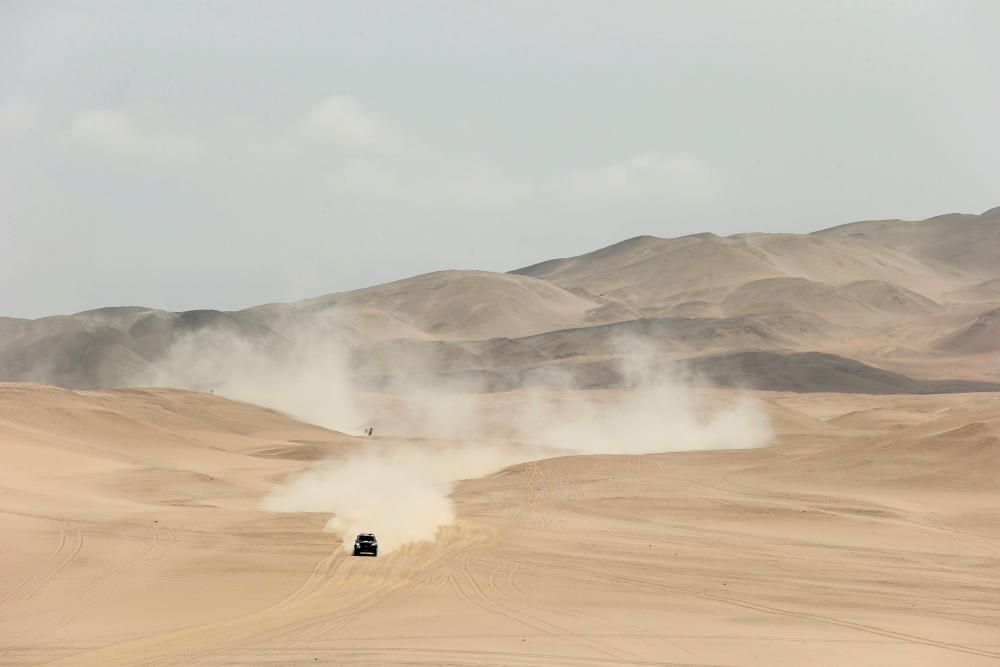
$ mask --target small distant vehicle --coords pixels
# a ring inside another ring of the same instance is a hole
[[[359,556],[363,554],[370,554],[377,557],[378,553],[378,545],[376,537],[373,533],[359,533],[355,540],[353,550],[353,556]]]

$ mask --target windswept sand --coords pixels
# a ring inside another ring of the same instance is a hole
[[[0,384],[0,531],[0,664],[129,664],[724,665],[1000,665],[1000,395],[892,396],[762,393],[778,434],[768,449],[636,456],[573,456],[524,464],[459,485],[455,494],[459,520],[432,543],[414,544],[380,558],[350,558],[323,528],[325,514],[272,514],[258,510],[260,498],[291,474],[324,457],[366,446],[367,441],[300,423],[261,408],[203,394],[166,390],[68,391],[42,385]]]

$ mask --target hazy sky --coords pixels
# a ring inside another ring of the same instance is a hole
[[[0,315],[36,317],[107,305],[233,308],[318,295],[446,268],[511,269],[553,257],[574,255],[638,234],[673,236],[704,231],[809,231],[857,219],[888,217],[921,218],[950,211],[979,212],[1000,204],[1000,7],[998,2],[408,2],[68,2],[0,1]]]

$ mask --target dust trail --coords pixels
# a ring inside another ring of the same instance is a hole
[[[407,543],[433,540],[441,527],[455,522],[455,509],[450,495],[457,480],[485,475],[524,460],[525,453],[514,448],[449,446],[433,448],[426,444],[390,443],[372,443],[345,458],[323,462],[267,495],[260,504],[263,510],[287,512],[329,512],[333,514],[325,528],[344,539],[344,550],[350,550],[353,536],[361,532],[374,532],[378,536],[381,552],[386,553]]]
[[[151,371],[130,380],[132,386],[170,386],[214,393],[276,409],[302,420],[359,435],[363,419],[357,407],[356,394],[351,384],[348,359],[349,345],[337,334],[338,320],[335,315],[324,318],[317,317],[308,327],[296,327],[294,339],[264,339],[238,335],[218,328],[208,328],[182,336],[173,343]]]
[[[262,509],[289,512],[330,512],[333,516],[325,527],[345,540],[345,550],[350,549],[350,539],[359,532],[376,532],[384,553],[410,542],[433,540],[439,529],[455,521],[451,494],[457,481],[490,474],[508,466],[562,454],[624,454],[755,447],[765,445],[771,434],[765,414],[747,397],[698,415],[687,391],[681,386],[663,385],[632,390],[618,397],[590,396],[589,392],[519,395],[520,402],[507,406],[497,415],[482,396],[434,397],[426,413],[419,402],[409,404],[411,423],[430,423],[435,415],[441,422],[423,434],[435,439],[445,435],[449,440],[364,442],[355,454],[322,463],[272,492],[262,502]],[[488,439],[489,424],[502,422],[507,434],[501,443]],[[445,402],[459,407],[453,411],[444,410]]]
[[[323,462],[295,476],[263,498],[261,509],[280,512],[324,512],[332,514],[326,529],[343,538],[348,550],[354,533],[376,532],[383,553],[412,542],[433,540],[440,528],[456,520],[451,494],[457,481],[489,474],[508,466],[561,454],[630,454],[758,447],[767,444],[772,434],[767,418],[748,393],[722,405],[699,405],[694,399],[692,380],[662,366],[644,340],[617,340],[614,358],[627,389],[579,391],[580,380],[571,372],[552,370],[546,387],[490,395],[466,384],[463,392],[434,380],[433,374],[420,374],[420,381],[402,380],[389,388],[396,408],[379,418],[378,433],[389,438],[364,441],[353,454]],[[357,390],[348,361],[351,351],[329,337],[301,331],[290,347],[279,351],[204,331],[174,346],[161,367],[160,384],[201,388],[209,381],[218,393],[274,407],[325,426],[357,434],[367,421],[364,407],[374,396]],[[394,359],[392,363],[428,367],[428,359]]]

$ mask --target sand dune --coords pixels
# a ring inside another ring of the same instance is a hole
[[[17,665],[56,660],[60,664],[514,664],[519,665],[644,664],[918,664],[987,665],[997,663],[1000,516],[996,513],[1000,403],[995,395],[871,396],[762,393],[777,433],[774,446],[755,450],[622,456],[571,456],[523,464],[457,486],[458,522],[432,543],[415,544],[378,559],[350,558],[323,526],[323,513],[270,514],[256,509],[262,494],[322,455],[343,455],[367,442],[290,420],[274,412],[202,394],[164,390],[73,392],[41,385],[0,385],[0,441],[7,465],[0,469],[0,516],[5,536],[0,558],[0,663]],[[494,408],[501,416],[524,397],[498,394]],[[705,393],[707,402],[725,398],[725,391]]]

